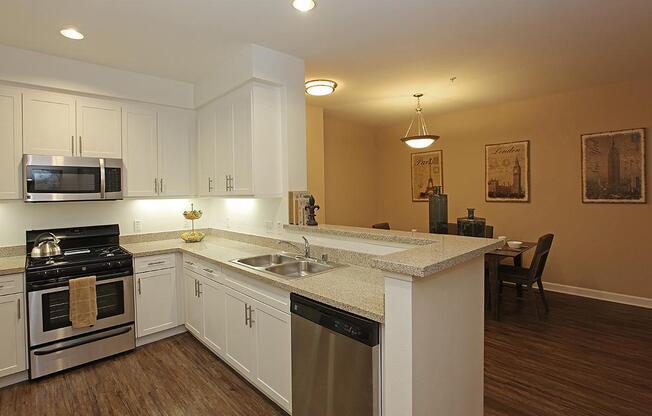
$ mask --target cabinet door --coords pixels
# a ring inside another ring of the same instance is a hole
[[[249,324],[246,319],[247,313],[247,309],[252,303],[250,298],[236,291],[226,288],[226,359],[238,370],[248,378],[254,380],[256,357],[256,350],[253,325]]]
[[[21,184],[22,138],[21,105],[21,96],[19,90],[7,87],[0,86],[0,199],[19,199],[21,196],[22,182]]]
[[[233,188],[232,193],[239,195],[253,195],[254,191],[253,186],[253,177],[252,164],[253,160],[252,111],[252,86],[247,86],[236,91],[233,95],[233,166],[232,170],[233,182]]]
[[[223,285],[204,278],[201,287],[201,292],[203,316],[203,341],[216,353],[223,356],[225,347],[226,333],[225,334],[226,316],[225,289]]]
[[[27,369],[26,363],[25,320],[24,294],[16,294],[0,296],[0,335],[0,372],[0,377],[2,377],[22,371]]]
[[[279,311],[266,305],[254,300],[253,325],[255,332],[256,354],[256,381],[258,386],[275,401],[287,410],[291,411],[291,326],[290,315]]]
[[[233,116],[233,107],[230,95],[218,101],[215,109],[216,131],[215,135],[216,149],[216,162],[215,173],[216,177],[215,190],[215,194],[220,195],[227,195],[233,193],[229,188],[231,183],[229,178],[233,176],[234,157],[233,148],[234,133]]]
[[[123,151],[124,174],[126,187],[125,191],[127,197],[144,196],[154,196],[158,194],[158,174],[157,167],[158,163],[157,142],[157,112],[146,107],[128,105],[123,108]]]
[[[176,327],[178,322],[176,294],[176,269],[170,267],[169,269],[140,273],[136,275],[136,292],[137,300],[136,304],[137,328],[138,337],[149,335],[157,332]]]
[[[98,100],[86,98],[77,98],[76,104],[77,118],[77,155],[85,157],[114,158],[122,158],[121,125],[121,105],[115,102],[103,100]]]
[[[184,289],[185,323],[186,328],[194,335],[199,338],[201,337],[202,325],[202,308],[201,299],[198,295],[197,286],[200,276],[188,270],[184,270]]]
[[[158,112],[158,162],[159,194],[166,196],[189,196],[194,194],[192,168],[193,170],[192,157],[194,146],[195,115],[193,111],[174,109],[165,109]]]
[[[72,156],[76,155],[75,97],[66,95],[41,92],[29,92],[23,94],[23,153],[28,154],[66,156]]]
[[[215,154],[216,150],[215,135],[215,121],[214,104],[210,104],[198,110],[197,117],[198,141],[197,145],[198,165],[197,180],[198,192],[200,196],[207,196],[214,195],[215,187],[215,174],[216,163]]]

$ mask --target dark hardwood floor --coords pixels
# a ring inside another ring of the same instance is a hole
[[[512,289],[506,288],[504,313],[501,322],[487,320],[485,327],[485,416],[602,416],[649,416],[652,412],[652,311],[633,307],[550,293],[551,313],[546,321],[539,321],[531,305],[524,303],[520,311]],[[72,415],[159,415],[282,416],[284,412],[260,394],[191,336],[185,334],[142,347],[134,352],[47,378],[33,383],[23,383],[0,390],[0,416]]]
[[[92,415],[141,416],[151,415],[208,416],[212,415],[227,416],[286,416],[285,412],[264,397],[189,334],[184,334],[141,347],[136,351],[56,375],[31,383],[26,382],[0,390],[0,416],[42,416],[88,416]]]
[[[485,322],[485,416],[603,416],[652,416],[652,310],[555,293],[547,292],[551,313],[545,321],[538,321],[534,306],[525,301],[520,307],[515,300],[515,288],[505,288],[505,306],[500,323],[487,318]]]

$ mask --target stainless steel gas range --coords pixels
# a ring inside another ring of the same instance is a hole
[[[37,378],[135,348],[133,267],[131,254],[119,246],[119,225],[100,226],[27,231],[27,250],[26,281],[28,305],[30,378]],[[73,328],[69,318],[69,295],[68,280],[89,275],[96,275],[96,288],[98,315],[96,324],[87,328]],[[45,232],[53,233],[60,244],[61,254],[50,257],[31,257],[30,253],[38,236]]]

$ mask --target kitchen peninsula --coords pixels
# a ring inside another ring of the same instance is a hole
[[[306,297],[381,323],[382,369],[382,407],[384,416],[444,414],[449,415],[481,415],[483,407],[483,327],[484,317],[483,254],[500,244],[495,240],[335,226],[299,227],[289,225],[279,231],[259,233],[212,230],[202,243],[186,244],[177,239],[130,242],[135,240],[127,235],[123,244],[136,258],[171,253],[182,253],[228,271],[237,272],[286,292],[297,293]],[[313,255],[328,254],[330,259],[348,265],[328,272],[297,279],[288,279],[235,264],[232,260],[246,256],[269,254],[281,251],[278,240],[300,242],[303,235],[313,242]]]

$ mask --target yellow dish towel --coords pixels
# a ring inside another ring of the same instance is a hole
[[[97,317],[96,282],[96,276],[90,276],[68,280],[69,290],[69,316],[73,328],[85,328],[95,325]]]

